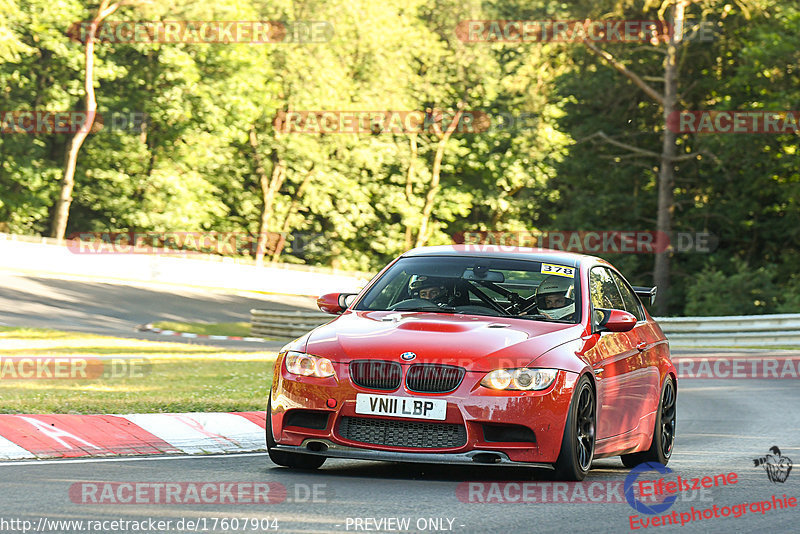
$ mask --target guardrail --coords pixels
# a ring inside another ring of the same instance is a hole
[[[800,314],[773,314],[765,315],[694,317],[672,317],[656,319],[669,340],[671,346],[690,347],[769,347],[781,346],[800,347]]]
[[[656,319],[673,347],[773,347],[777,346],[800,347],[800,314],[762,315],[714,317],[672,317]],[[333,319],[332,315],[315,312],[292,312],[252,309],[251,314],[251,330],[253,336],[287,338],[299,337],[312,329]]]
[[[251,335],[258,337],[295,338],[301,336],[316,327],[333,320],[334,316],[319,312],[295,312],[251,309]]]

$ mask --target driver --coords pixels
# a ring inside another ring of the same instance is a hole
[[[536,303],[540,314],[550,319],[562,319],[575,313],[574,288],[574,282],[572,278],[555,275],[551,275],[543,280],[536,290]]]
[[[448,279],[421,275],[417,275],[412,277],[409,283],[409,295],[413,298],[418,298],[430,301],[436,304],[446,304],[450,299],[450,291],[449,289],[452,285]]]

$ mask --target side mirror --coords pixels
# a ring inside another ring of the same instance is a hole
[[[636,317],[627,311],[615,309],[595,309],[595,320],[599,327],[599,331],[622,332],[627,332],[634,328],[637,321]]]
[[[357,294],[355,293],[331,293],[320,296],[317,300],[317,304],[320,310],[326,313],[337,315],[342,314],[347,308]]]

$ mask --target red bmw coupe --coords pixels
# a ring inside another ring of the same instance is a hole
[[[655,298],[655,288],[633,288],[610,263],[594,257],[547,250],[463,245],[419,248],[405,253],[382,270],[358,295],[334,293],[318,298],[320,309],[340,316],[283,347],[277,359],[267,413],[266,440],[270,458],[278,465],[308,469],[320,467],[328,457],[406,462],[526,466],[551,470],[551,477],[562,480],[583,480],[595,458],[619,456],[628,468],[646,461],[667,464],[673,449],[676,420],[676,374],[664,334],[639,300]]]

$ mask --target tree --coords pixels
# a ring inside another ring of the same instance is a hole
[[[665,0],[579,0],[569,3],[511,0],[489,2],[333,0],[220,0],[214,3],[156,0],[136,10],[146,20],[286,20],[328,20],[332,31],[320,42],[265,44],[113,43],[97,38],[94,53],[94,87],[97,111],[144,112],[149,119],[142,129],[122,131],[105,127],[82,140],[67,225],[82,231],[214,231],[287,237],[273,251],[269,243],[270,259],[372,271],[415,244],[443,244],[459,231],[644,230],[670,228],[677,232],[710,232],[720,239],[714,254],[674,252],[668,259],[669,291],[670,312],[684,309],[689,288],[695,302],[713,302],[714,280],[738,280],[770,272],[776,287],[797,287],[796,265],[800,258],[800,177],[796,135],[697,135],[664,131],[669,110],[793,110],[799,98],[800,13],[786,0],[698,0],[685,6],[685,31],[670,44],[472,43],[458,40],[457,20],[670,19],[679,5]],[[95,17],[80,0],[0,0],[0,43],[0,110],[64,110],[86,107],[87,89],[74,73],[85,70],[85,48],[66,37],[70,23]],[[52,231],[54,199],[58,197],[73,136],[56,132],[0,135],[0,230],[41,235]],[[483,112],[492,119],[493,128],[482,132],[448,131],[453,117],[417,133],[280,133],[271,122],[277,112],[291,110]],[[652,255],[602,253],[637,284],[647,284],[657,269]],[[793,309],[798,299],[783,295],[758,310]],[[522,127],[497,128],[499,118],[522,119]],[[714,39],[700,41],[693,34],[702,23]],[[719,272],[699,287],[694,282],[698,272]]]
[[[97,104],[94,87],[94,51],[96,36],[99,25],[122,6],[137,3],[141,3],[145,0],[125,0],[113,3],[108,0],[102,0],[89,24],[85,36],[85,45],[84,86],[85,92],[84,111],[86,115],[86,120],[69,141],[67,145],[61,189],[54,208],[51,231],[51,237],[62,240],[65,236],[75,179],[75,172],[79,152],[94,123],[97,110]]]
[[[464,102],[459,102],[457,106],[458,110],[453,115],[452,120],[447,124],[443,124],[435,120],[433,127],[437,139],[436,148],[433,158],[431,173],[431,178],[425,198],[420,225],[417,234],[416,247],[424,246],[428,239],[428,225],[439,189],[442,162],[447,144],[449,139],[459,126],[463,112]],[[441,113],[434,110],[433,113]]]
[[[0,0],[0,60],[5,61],[18,61],[21,53],[29,53],[32,51],[30,47],[23,43],[15,29],[20,22],[21,14],[19,7],[16,0]]]
[[[679,81],[678,50],[683,41],[685,10],[691,0],[667,0],[662,4],[661,12],[669,9],[671,13],[668,26],[672,30],[668,32],[664,62],[664,87],[662,92],[658,91],[611,54],[601,49],[588,39],[583,42],[587,48],[629,79],[649,97],[661,106],[663,119],[662,148],[661,153],[657,154],[611,139],[602,130],[595,135],[614,145],[638,154],[651,155],[659,158],[657,224],[655,229],[662,235],[671,235],[674,209],[674,186],[675,162],[697,158],[698,154],[685,154],[678,157],[677,134],[666,125],[674,112],[678,110],[678,89]],[[670,250],[665,250],[655,254],[654,283],[658,286],[661,298],[657,300],[656,313],[660,315],[666,315],[668,311],[668,302],[670,271]]]
[[[285,163],[280,157],[274,147],[271,152],[271,175],[267,174],[259,152],[260,148],[254,124],[249,131],[249,140],[255,163],[255,170],[258,177],[262,194],[263,205],[255,254],[255,260],[258,265],[262,265],[264,256],[267,252],[266,248],[270,221],[274,207],[274,201],[276,194],[281,188],[286,175],[286,168]]]

